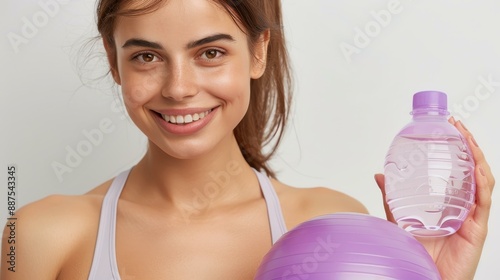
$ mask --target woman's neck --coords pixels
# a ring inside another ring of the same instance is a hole
[[[211,208],[260,196],[257,179],[253,171],[243,157],[235,139],[225,146],[193,159],[179,159],[169,156],[153,143],[149,143],[148,151],[141,161],[135,166],[131,172],[127,186],[130,186],[128,199],[132,199],[139,203],[146,203],[156,205],[167,205],[183,211],[189,210],[195,213],[201,213]]]

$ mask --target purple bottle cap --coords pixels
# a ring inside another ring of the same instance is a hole
[[[413,99],[413,110],[424,109],[428,109],[447,110],[447,96],[445,93],[437,91],[422,91],[414,94]]]

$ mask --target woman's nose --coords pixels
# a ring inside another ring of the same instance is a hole
[[[198,92],[195,70],[192,65],[189,64],[189,62],[181,62],[179,61],[170,63],[164,76],[165,80],[162,91],[162,95],[167,98],[177,101],[182,101],[183,99],[195,96]]]

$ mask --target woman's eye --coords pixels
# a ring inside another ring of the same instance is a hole
[[[159,61],[159,58],[155,55],[151,53],[141,53],[137,55],[134,58],[138,60],[139,62],[144,63],[149,63]]]
[[[205,51],[204,51],[201,56],[203,59],[210,60],[220,57],[223,53],[220,51],[216,49],[210,49]]]

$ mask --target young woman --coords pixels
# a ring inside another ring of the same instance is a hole
[[[358,201],[341,193],[325,188],[300,189],[285,185],[277,180],[267,163],[278,143],[287,118],[289,100],[289,72],[282,29],[280,4],[278,0],[174,0],[126,1],[100,0],[98,7],[98,27],[108,56],[112,77],[121,86],[124,102],[130,117],[149,139],[147,154],[134,167],[82,196],[52,196],[26,206],[17,212],[17,268],[15,274],[2,269],[2,279],[123,279],[252,279],[262,258],[281,235],[301,222],[319,215],[337,212],[368,212]],[[475,157],[478,192],[477,205],[467,221],[457,234],[445,238],[423,242],[433,256],[444,279],[471,279],[477,266],[486,236],[488,217],[494,180],[487,163],[471,135],[462,125],[451,120],[469,140]],[[8,244],[4,238],[2,256],[5,264]],[[376,181],[383,191],[383,175],[376,175]],[[270,142],[271,146],[268,154],[263,153],[263,147]]]

